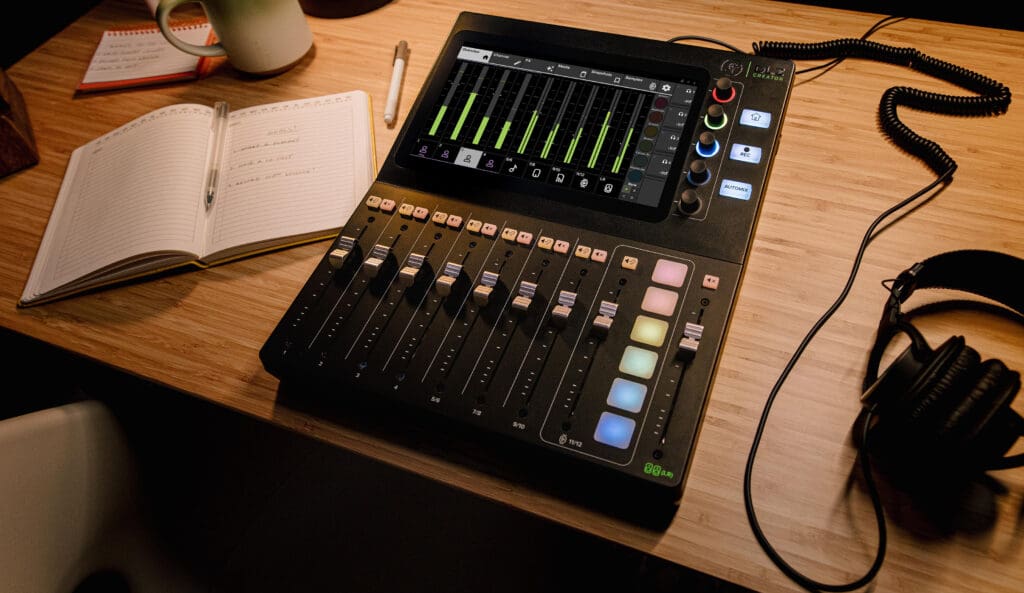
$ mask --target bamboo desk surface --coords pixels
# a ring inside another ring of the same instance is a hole
[[[150,18],[144,4],[135,0],[106,1],[11,67],[7,72],[26,100],[41,157],[40,164],[0,180],[0,321],[3,327],[120,370],[592,534],[744,586],[766,591],[800,590],[774,567],[755,542],[743,513],[742,476],[751,436],[770,388],[807,330],[839,296],[864,231],[879,213],[934,180],[930,170],[892,145],[878,128],[877,105],[883,90],[898,84],[963,95],[962,90],[901,67],[851,59],[821,76],[798,75],[755,238],[680,508],[667,530],[650,530],[413,443],[394,441],[352,423],[327,420],[282,402],[276,379],[262,369],[257,352],[327,247],[323,241],[201,271],[172,275],[20,311],[16,306],[72,149],[146,112],[172,103],[228,100],[234,108],[355,89],[367,90],[373,99],[378,163],[383,161],[399,130],[384,127],[382,115],[395,42],[406,38],[412,50],[399,110],[400,126],[460,9],[482,9],[456,0],[399,0],[369,14],[341,20],[311,18],[316,51],[291,71],[269,79],[245,79],[225,64],[203,81],[76,97],[73,92],[104,28]],[[856,459],[849,432],[858,408],[865,363],[886,294],[880,283],[917,261],[944,251],[973,247],[1024,256],[1024,203],[1019,181],[1024,142],[1024,106],[1013,104],[1002,117],[962,118],[901,110],[907,125],[943,146],[959,165],[954,182],[931,201],[886,227],[872,242],[848,299],[812,343],[779,395],[758,458],[754,484],[756,506],[769,537],[792,564],[822,581],[848,581],[863,573],[874,554],[877,534],[864,490],[846,485]],[[761,0],[723,5],[713,0],[653,1],[627,6],[611,0],[564,1],[553,14],[542,0],[512,0],[483,9],[504,16],[542,15],[552,23],[660,39],[686,34],[711,36],[745,49],[757,41],[817,41],[860,36],[882,16]],[[1006,486],[992,530],[931,537],[906,527],[914,508],[889,508],[890,548],[875,591],[1019,591],[1024,579],[1024,469],[998,474]],[[875,33],[872,40],[922,52],[993,78],[1018,93],[1024,91],[1024,33],[908,19]],[[926,318],[917,323],[933,345],[958,332],[984,356],[1001,358],[1011,369],[1024,369],[1022,330],[992,316],[965,311]],[[949,295],[923,295],[908,306]]]

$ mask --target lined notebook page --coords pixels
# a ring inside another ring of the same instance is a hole
[[[151,112],[77,149],[73,154],[58,197],[58,204],[66,205],[48,227],[38,253],[47,260],[36,291],[47,291],[93,270],[104,267],[136,254],[162,250],[193,251],[199,248],[198,231],[212,117],[212,108],[200,105],[177,105]]]
[[[219,187],[215,204],[207,252],[212,253],[236,246],[342,227],[372,181],[372,146],[369,129],[369,105],[365,93],[354,92],[238,110],[230,115]]]
[[[201,58],[181,51],[169,43],[154,23],[144,25],[106,30],[103,35],[79,86],[79,90],[88,90],[147,84],[197,77]],[[181,40],[198,45],[205,45],[210,41],[211,27],[203,18],[173,25],[173,29]]]

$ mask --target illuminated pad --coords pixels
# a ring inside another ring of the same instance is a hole
[[[632,435],[635,429],[636,424],[634,420],[608,412],[604,412],[601,416],[598,422],[594,435],[594,439],[598,442],[621,449],[628,448]]]
[[[621,378],[616,378],[613,382],[606,402],[611,406],[631,412],[636,413],[642,409],[647,390],[645,385]]]
[[[619,371],[635,376],[648,379],[653,376],[657,362],[658,354],[653,352],[632,346],[627,346],[619,363]]]
[[[659,258],[656,263],[652,276],[652,280],[659,284],[675,287],[680,287],[684,284],[688,269],[688,265],[682,263]]]
[[[673,314],[678,298],[678,294],[672,291],[652,286],[647,288],[644,298],[641,305],[641,309],[645,311],[669,317]]]
[[[635,320],[630,337],[634,341],[656,347],[660,347],[664,342],[668,329],[668,323],[664,321],[641,315],[638,315]]]

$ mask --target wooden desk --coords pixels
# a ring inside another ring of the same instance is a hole
[[[15,309],[72,149],[150,110],[175,102],[226,99],[236,107],[361,88],[373,95],[378,157],[382,162],[398,131],[381,123],[394,43],[404,37],[413,48],[399,112],[403,120],[459,10],[473,6],[453,0],[400,0],[370,14],[343,20],[310,19],[316,40],[315,55],[287,73],[266,80],[244,79],[226,66],[201,82],[79,97],[72,94],[104,28],[149,17],[142,2],[107,1],[8,70],[26,98],[41,157],[40,165],[0,180],[0,321],[7,328],[107,365],[587,532],[741,585],[765,591],[798,590],[770,562],[753,539],[742,508],[742,473],[754,428],[769,390],[803,335],[840,293],[863,233],[879,213],[934,179],[921,163],[896,149],[878,129],[877,104],[884,89],[897,84],[960,94],[960,90],[900,67],[851,59],[821,76],[801,75],[793,93],[774,170],[681,507],[667,531],[648,530],[463,463],[391,441],[356,426],[320,419],[280,401],[277,381],[262,369],[256,353],[326,248],[321,242],[207,270],[175,275],[25,310]],[[1014,103],[1005,116],[962,119],[902,110],[907,124],[942,145],[960,165],[954,183],[934,199],[886,228],[872,243],[848,299],[812,344],[778,398],[759,457],[755,479],[755,502],[770,538],[793,564],[822,581],[846,581],[863,573],[874,552],[877,534],[863,489],[846,484],[856,458],[848,433],[857,411],[866,357],[886,295],[880,284],[914,262],[943,251],[964,248],[993,249],[1024,256],[1024,206],[1018,177],[1024,145],[1024,108]],[[708,35],[747,49],[755,40],[816,41],[859,36],[882,16],[757,0],[726,5],[710,0],[654,0],[630,6],[606,0],[552,4],[538,0],[517,0],[488,7],[498,14],[662,39],[685,34]],[[997,526],[981,533],[926,536],[905,527],[911,507],[890,508],[890,548],[875,591],[1017,591],[1024,580],[1024,536],[1021,532],[1024,469],[999,474],[1009,491],[998,499]],[[908,47],[994,78],[1017,92],[1024,90],[1024,33],[910,19],[877,32],[874,41]],[[1011,368],[1024,369],[1022,329],[986,315],[965,312],[924,319],[919,324],[934,345],[957,331],[985,356],[1002,358]]]

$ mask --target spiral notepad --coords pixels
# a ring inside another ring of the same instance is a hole
[[[195,79],[205,73],[209,60],[183,52],[169,43],[154,22],[141,25],[116,28],[105,31],[77,90],[82,91],[95,91]],[[178,37],[187,42],[199,45],[211,44],[214,40],[211,25],[204,19],[194,19],[177,23],[172,26]]]

